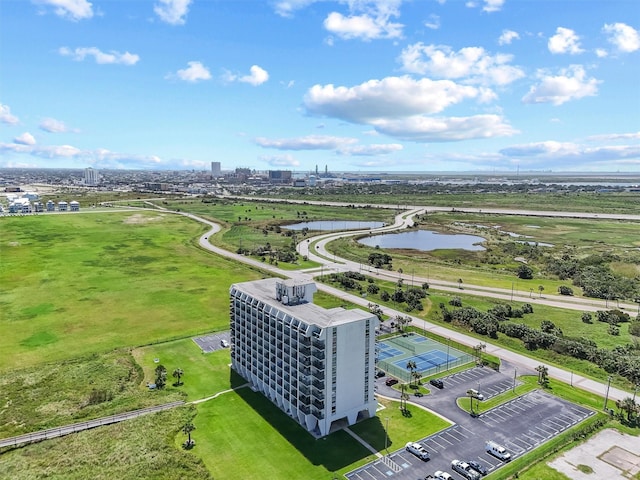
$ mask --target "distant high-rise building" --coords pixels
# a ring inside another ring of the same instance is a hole
[[[219,162],[211,162],[211,172],[213,177],[216,178],[220,176],[221,176],[221,163]]]
[[[84,181],[85,185],[90,186],[97,186],[99,183],[99,174],[98,170],[94,170],[93,168],[89,167],[84,170]]]

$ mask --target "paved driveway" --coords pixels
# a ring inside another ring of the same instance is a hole
[[[484,451],[485,441],[493,440],[507,448],[514,459],[524,454],[565,430],[594,414],[591,410],[581,407],[548,394],[540,389],[530,392],[482,414],[474,418],[459,409],[455,403],[457,397],[464,396],[469,388],[477,388],[480,381],[480,391],[488,398],[513,388],[513,377],[484,368],[475,368],[443,378],[444,390],[432,389],[432,394],[421,398],[412,397],[412,401],[425,405],[455,422],[452,426],[431,436],[416,440],[423,444],[431,455],[431,460],[424,462],[404,450],[404,445],[394,445],[389,455],[351,472],[345,476],[350,480],[373,480],[380,479],[415,480],[440,469],[450,473],[455,480],[464,478],[451,469],[451,459],[475,460],[485,465],[491,473],[504,463]],[[393,440],[393,427],[388,434]],[[379,415],[384,418],[384,411],[379,411]]]

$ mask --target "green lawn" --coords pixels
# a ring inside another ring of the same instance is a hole
[[[343,472],[374,459],[371,453],[343,430],[322,439],[316,440],[263,396],[247,388],[243,388],[198,405],[198,414],[194,421],[197,429],[193,434],[197,444],[192,453],[203,460],[208,469],[217,480],[257,478],[267,478],[271,480],[300,478],[324,480],[330,477],[331,472]]]
[[[198,345],[191,339],[184,339],[140,348],[134,350],[133,355],[142,367],[144,372],[145,382],[153,382],[155,377],[154,370],[160,364],[164,365],[168,372],[168,382],[165,390],[184,392],[189,402],[211,396],[246,382],[235,375],[231,376],[229,349],[223,349],[210,353],[204,354]],[[184,372],[182,379],[183,385],[176,387],[171,385],[177,380],[171,376],[175,368],[181,368]],[[155,364],[155,359],[159,359],[159,363]]]
[[[261,278],[259,273],[247,267],[201,250],[193,245],[193,239],[205,230],[203,226],[182,216],[153,212],[7,217],[1,219],[2,237],[0,243],[0,310],[0,371],[50,361],[62,360],[120,347],[141,345],[175,337],[228,327],[228,290],[231,283]]]

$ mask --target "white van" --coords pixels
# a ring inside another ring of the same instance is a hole
[[[488,441],[485,446],[486,452],[505,462],[511,460],[511,456],[509,452],[502,446],[492,441]]]
[[[481,393],[477,390],[473,389],[469,389],[467,392],[467,396],[468,395],[479,400],[484,400],[484,397],[482,393]]]

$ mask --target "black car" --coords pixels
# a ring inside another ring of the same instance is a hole
[[[378,370],[375,375],[376,378],[381,378],[385,376],[385,372],[381,370]]]
[[[434,386],[440,389],[442,389],[444,386],[442,380],[438,379],[431,379],[429,383]]]
[[[476,461],[471,460],[467,462],[470,467],[475,470],[482,475],[487,475],[488,471],[486,467],[482,464]]]
[[[387,386],[392,386],[400,382],[398,380],[393,378],[390,378],[386,380],[385,383]]]

